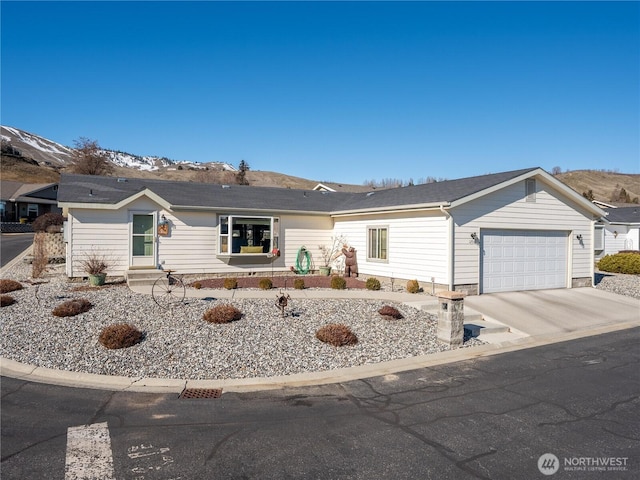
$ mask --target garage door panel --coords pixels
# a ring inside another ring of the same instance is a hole
[[[567,232],[555,231],[503,230],[483,230],[481,241],[482,248],[481,283],[482,293],[555,288],[566,288],[567,257],[568,253],[567,242]]]

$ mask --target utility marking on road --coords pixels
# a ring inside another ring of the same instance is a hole
[[[174,458],[167,454],[171,451],[169,447],[157,447],[152,444],[142,444],[130,446],[127,450],[127,456],[137,464],[130,471],[137,475],[134,480],[144,480],[146,474],[151,474],[160,471],[174,463]]]
[[[107,422],[71,427],[67,431],[67,445],[65,469],[65,480],[91,480],[95,479],[108,480],[114,480],[114,470],[110,436]]]

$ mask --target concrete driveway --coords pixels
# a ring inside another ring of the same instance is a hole
[[[640,300],[592,288],[576,288],[572,289],[543,290],[520,292],[512,292],[465,297],[465,304],[484,315],[486,321],[495,320],[531,336],[578,331],[583,329],[622,323],[634,323],[640,325]]]

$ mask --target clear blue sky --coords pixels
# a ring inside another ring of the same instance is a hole
[[[68,2],[1,2],[1,122],[71,146],[80,136],[95,139],[105,148],[196,161],[248,162],[252,170],[270,170],[317,180],[362,184],[367,179],[439,177],[453,178],[534,166],[568,169],[616,169],[625,173],[640,173],[640,4],[636,2],[390,2]]]

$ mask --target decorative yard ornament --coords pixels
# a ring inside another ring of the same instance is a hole
[[[353,247],[349,247],[346,245],[344,245],[342,251],[342,252],[345,257],[345,277],[351,277],[352,273],[356,277],[358,277],[358,269],[357,262],[356,251]]]
[[[280,293],[276,298],[276,302],[275,305],[279,308],[281,312],[281,315],[284,319],[285,315],[285,309],[288,304],[288,302],[291,298],[289,294],[285,295],[281,290]]]

